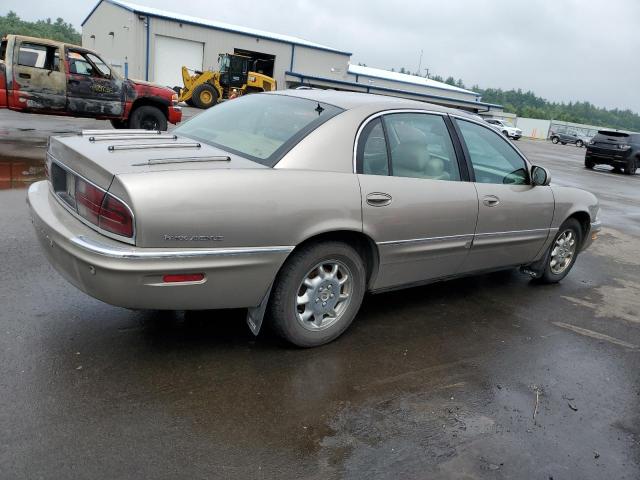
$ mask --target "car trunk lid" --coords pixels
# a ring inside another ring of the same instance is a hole
[[[206,144],[185,137],[164,133],[139,130],[122,131],[104,130],[100,131],[84,131],[80,136],[51,137],[48,151],[49,161],[58,163],[107,191],[115,175],[134,173],[143,173],[148,171],[254,168],[268,168],[257,163]]]

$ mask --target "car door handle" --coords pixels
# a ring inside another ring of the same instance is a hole
[[[27,73],[19,73],[19,78],[28,79],[32,78],[31,77],[31,75]]]
[[[366,202],[370,205],[376,207],[380,207],[388,205],[392,202],[392,198],[390,194],[379,192],[374,192],[368,194],[366,198]]]
[[[499,204],[500,202],[500,198],[494,195],[485,195],[483,199],[483,203],[484,205],[489,207],[493,207]]]

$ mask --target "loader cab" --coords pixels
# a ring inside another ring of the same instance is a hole
[[[219,61],[220,83],[224,88],[242,88],[247,82],[251,58],[246,56],[229,54],[219,54]]]

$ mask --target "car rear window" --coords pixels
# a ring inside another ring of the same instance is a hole
[[[629,134],[622,132],[602,130],[598,132],[598,135],[608,137],[616,137],[625,138],[629,137]]]
[[[215,146],[229,152],[234,153],[267,166],[273,166],[295,145],[310,132],[343,110],[337,107],[311,100],[283,95],[253,94],[237,99],[226,101],[202,113],[175,130],[174,133]]]

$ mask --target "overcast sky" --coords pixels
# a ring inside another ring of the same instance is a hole
[[[539,96],[556,101],[589,101],[599,106],[629,108],[640,113],[640,32],[640,0],[610,0],[603,2],[572,0],[511,1],[495,0],[359,0],[294,0],[244,1],[192,0],[185,2],[170,0],[135,0],[136,3],[174,11],[181,5],[189,8],[182,13],[299,37],[352,52],[352,63],[362,62],[372,67],[418,70],[420,51],[424,50],[422,65],[432,73],[460,78],[469,86],[531,89]],[[21,17],[30,20],[60,16],[80,29],[80,23],[97,2],[93,0],[66,0],[59,2],[40,0],[1,0],[0,15],[12,9]]]

